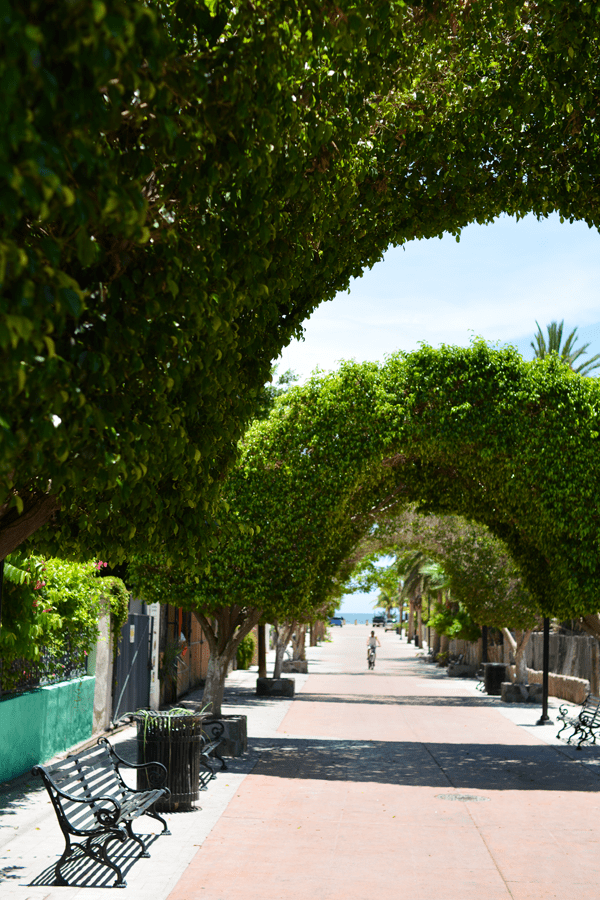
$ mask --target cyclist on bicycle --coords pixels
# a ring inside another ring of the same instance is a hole
[[[373,656],[373,664],[374,664],[377,646],[381,646],[380,642],[376,635],[375,635],[374,631],[371,631],[371,636],[367,640],[368,653],[367,654],[367,660],[369,663],[369,658],[372,650]]]

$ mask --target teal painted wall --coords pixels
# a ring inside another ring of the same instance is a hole
[[[81,679],[42,687],[35,691],[0,702],[0,781],[4,782],[28,771],[33,765],[47,761],[56,754],[92,736],[95,677],[87,676]]]

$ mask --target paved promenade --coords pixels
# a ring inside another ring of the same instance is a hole
[[[475,691],[473,682],[454,679],[419,658],[419,652],[390,633],[382,635],[375,672],[366,670],[365,625],[333,629],[333,642],[311,650],[310,675],[298,677],[295,701],[262,701],[252,696],[255,673],[234,673],[228,690],[231,707],[248,713],[251,752],[214,781],[201,800],[202,810],[168,816],[173,836],[154,839],[150,859],[131,860],[123,895],[130,900],[355,900],[399,898],[437,900],[547,900],[597,900],[600,893],[600,752],[588,748],[579,753],[555,741],[556,725],[535,727],[540,708],[508,707]],[[39,793],[13,799],[13,836],[2,844],[4,832],[0,831],[0,868],[6,873],[0,891],[3,900],[90,900],[99,896],[97,887],[54,887],[48,866],[63,848],[49,809],[39,832],[43,799]],[[123,747],[131,749],[131,732],[124,732]]]

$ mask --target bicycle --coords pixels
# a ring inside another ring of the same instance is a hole
[[[369,670],[374,669],[375,665],[376,652],[374,647],[370,647],[368,653],[368,666]]]

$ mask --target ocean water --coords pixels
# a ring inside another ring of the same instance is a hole
[[[365,624],[372,621],[373,612],[363,613],[343,612],[339,612],[335,615],[342,616],[347,624],[352,624],[356,621],[360,624]]]

